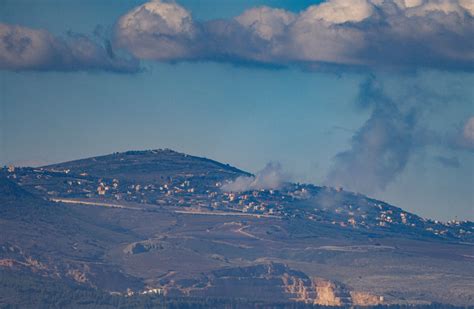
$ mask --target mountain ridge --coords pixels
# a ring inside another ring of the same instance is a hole
[[[330,220],[328,213],[336,217],[332,222],[337,224],[354,226],[359,222],[365,226],[367,216],[377,216],[371,223],[374,229],[397,224],[409,233],[408,227],[424,226],[422,234],[432,230],[435,236],[452,235],[452,228],[459,227],[456,233],[459,237],[468,235],[469,242],[473,240],[472,236],[474,223],[468,220],[443,222],[424,218],[401,208],[362,194],[329,187],[322,187],[311,184],[285,182],[278,188],[263,190],[251,189],[236,193],[222,191],[222,185],[239,177],[255,177],[250,173],[239,169],[230,165],[206,158],[188,155],[167,148],[152,150],[132,150],[59,163],[37,168],[21,168],[16,170],[48,173],[64,183],[68,182],[69,186],[58,188],[53,186],[46,196],[36,188],[44,186],[44,181],[35,181],[25,186],[45,198],[56,197],[90,198],[95,197],[108,200],[135,202],[146,204],[180,204],[191,207],[196,203],[203,209],[235,210],[273,215],[275,210],[281,215],[288,209],[293,209],[294,215],[305,216],[310,219]],[[71,189],[73,181],[82,185],[87,182],[89,186],[80,193]],[[279,199],[292,199],[291,204],[280,206],[286,202]],[[341,213],[346,217],[344,221],[337,218]],[[218,200],[209,196],[217,193]],[[68,192],[72,190],[72,194],[64,194],[65,189]],[[288,194],[281,194],[286,190]]]
[[[81,163],[91,163],[91,161],[99,161],[119,156],[154,155],[162,153],[171,154],[175,156],[187,158],[203,162],[207,162],[223,169],[227,169],[239,176],[244,176],[255,177],[253,173],[242,170],[229,164],[224,163],[205,157],[191,155],[173,150],[169,148],[165,148],[161,149],[131,150],[120,152],[114,152],[109,154],[87,157],[86,158],[70,160],[62,162],[49,164],[34,168],[35,169],[44,169],[53,171],[58,170],[64,170],[70,168],[76,168],[81,167]],[[399,206],[395,206],[390,204],[375,197],[371,197],[361,193],[353,191],[343,191],[350,194],[363,196],[372,200],[385,203],[403,210],[403,208]],[[322,188],[329,188],[329,190],[341,190],[341,188],[313,185]],[[432,219],[434,221],[447,222],[445,221]],[[467,221],[472,222],[469,220],[460,220],[463,221]],[[307,182],[302,184],[308,184]]]

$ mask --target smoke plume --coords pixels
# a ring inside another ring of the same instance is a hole
[[[254,190],[271,189],[277,189],[281,187],[284,183],[287,177],[283,172],[280,164],[275,162],[270,162],[260,171],[254,176],[241,176],[235,179],[234,181],[224,184],[221,188],[222,191],[231,192],[241,192]]]

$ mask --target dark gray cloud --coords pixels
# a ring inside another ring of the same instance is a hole
[[[34,70],[35,71],[106,71],[122,73],[134,73],[140,70],[138,60],[117,55],[114,51],[110,42],[106,40],[100,43],[87,36],[70,32],[61,38],[57,37],[46,31],[13,25],[3,24],[0,23],[0,69],[16,71]]]
[[[267,7],[252,8],[232,19],[201,22],[193,20],[191,13],[176,3],[154,0],[137,7],[120,18],[116,25],[115,42],[117,46],[127,49],[138,58],[162,61],[205,60],[258,63],[272,65],[285,65],[296,64],[315,69],[329,65],[357,67],[377,67],[409,68],[424,67],[472,71],[474,67],[474,6],[470,0],[419,0],[415,1],[393,0],[329,0],[321,4],[311,6],[297,14],[284,10]]]

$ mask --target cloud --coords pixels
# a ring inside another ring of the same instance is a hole
[[[114,45],[128,51],[137,58],[142,59],[170,62],[196,60],[230,61],[235,62],[269,62],[265,59],[268,40],[254,33],[248,29],[259,31],[269,31],[247,19],[252,13],[239,19],[225,20],[214,20],[203,23],[195,22],[192,18],[190,12],[173,2],[165,2],[156,0],[144,4],[134,9],[120,18],[116,24]],[[280,20],[272,16],[270,17],[275,20]]]
[[[361,67],[399,67],[403,68],[424,67],[460,70],[474,70],[474,8],[470,0],[331,0],[309,7],[298,14],[280,9],[263,6],[249,9],[235,18],[201,22],[193,19],[191,13],[176,3],[155,0],[139,6],[121,17],[117,23],[115,33],[115,43],[118,47],[126,49],[139,58],[161,61],[206,60],[237,62],[251,62],[278,65],[303,65],[314,68],[320,65],[339,65]]]
[[[274,38],[285,34],[286,27],[287,27],[296,20],[296,14],[280,9],[276,9],[268,7],[259,7],[257,8],[253,8],[246,11],[241,15],[236,17],[235,19],[238,23],[258,36],[266,40],[271,40]]]
[[[31,70],[38,71],[106,71],[125,73],[134,73],[139,71],[139,65],[137,60],[125,58],[115,54],[109,41],[105,41],[103,45],[99,44],[90,38],[84,35],[69,32],[65,38],[56,37],[46,31],[19,26],[0,23],[0,69],[6,70],[19,71]]]
[[[204,21],[195,21],[190,11],[176,3],[159,0],[152,0],[133,9],[120,17],[115,26],[112,41],[99,42],[87,36],[69,33],[64,37],[56,37],[47,31],[0,23],[0,69],[13,70],[54,70],[58,71],[97,70],[128,73],[140,71],[138,59],[169,62],[186,61],[213,61],[237,63],[249,63],[267,66],[285,66],[296,65],[311,69],[346,66],[353,68],[417,68],[422,67],[470,71],[474,69],[474,6],[471,0],[330,0],[309,7],[298,13],[265,6],[250,8],[235,18]],[[129,58],[114,51],[125,50],[136,58]]]
[[[322,20],[330,24],[342,24],[348,22],[360,22],[370,17],[373,13],[374,7],[370,1],[362,0],[354,0],[350,1],[344,0],[334,0],[330,1],[324,2],[319,5],[313,5],[303,12],[301,18],[310,22]]]
[[[120,18],[116,26],[116,45],[128,48],[131,53],[142,59],[168,60],[192,58],[196,48],[191,45],[197,43],[198,30],[191,17],[190,12],[175,3],[169,3],[158,1],[152,1],[139,6]]]
[[[283,172],[280,164],[272,162],[266,165],[265,168],[260,171],[254,176],[240,176],[233,181],[222,185],[221,190],[227,192],[241,192],[254,190],[271,189],[277,189],[281,187],[284,183],[286,181],[287,177]]]

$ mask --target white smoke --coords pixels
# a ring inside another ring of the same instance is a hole
[[[277,189],[281,187],[284,183],[287,177],[283,172],[280,164],[276,162],[270,162],[260,171],[254,176],[240,176],[233,181],[227,183],[221,186],[221,190],[227,192],[241,192],[254,190],[273,189]]]

